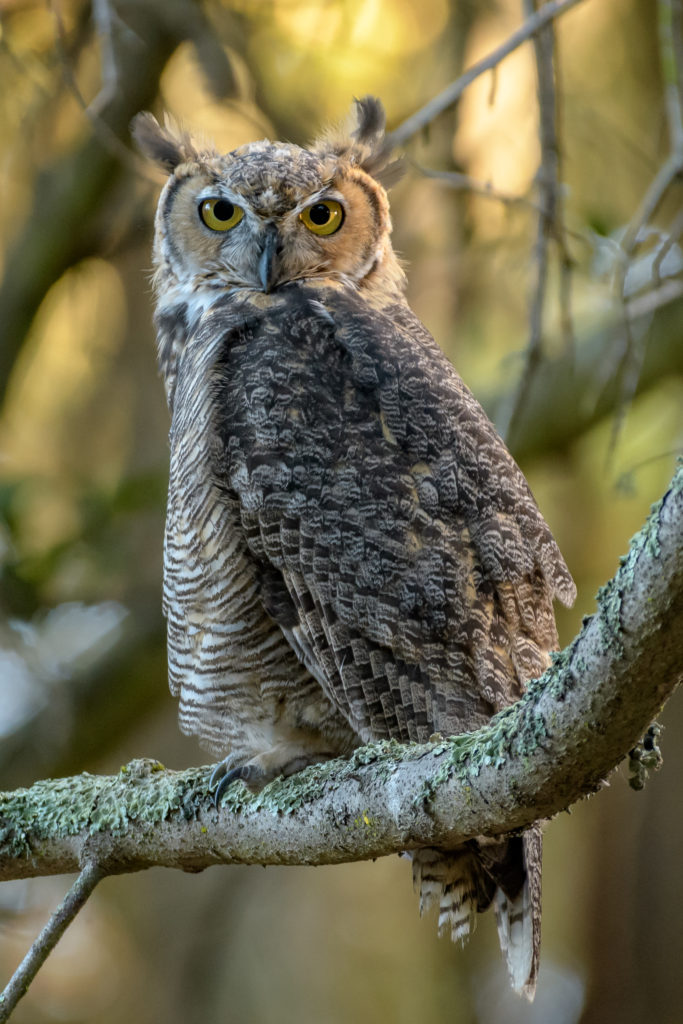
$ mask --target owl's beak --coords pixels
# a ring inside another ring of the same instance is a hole
[[[265,293],[270,292],[276,277],[277,269],[277,257],[280,246],[279,234],[275,224],[269,223],[265,229],[261,252],[259,257],[258,266],[259,278]]]

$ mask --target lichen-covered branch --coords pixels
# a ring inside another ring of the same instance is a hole
[[[53,706],[48,705],[0,743],[0,776],[6,788],[22,785],[38,775],[58,775],[76,771],[90,757],[110,750],[131,722],[152,711],[166,696],[164,688],[149,684],[165,672],[165,636],[156,587],[138,593],[121,646],[101,666],[62,682],[72,714],[55,729]],[[589,429],[613,411],[620,394],[617,380],[598,385],[605,351],[610,350],[621,327],[616,323],[602,325],[578,338],[574,350],[543,361],[532,384],[510,446],[513,456],[526,467],[532,459],[563,451]],[[647,334],[648,343],[636,393],[642,394],[668,376],[683,373],[683,281],[668,280],[655,290],[631,300],[627,306],[635,331]],[[497,421],[511,399],[510,391],[489,392],[475,391],[491,419]],[[110,696],[114,685],[120,698],[113,706]],[[87,718],[87,730],[79,725]]]
[[[636,538],[614,578],[599,591],[597,610],[544,676],[531,684],[524,697],[477,732],[420,746],[384,742],[358,750],[351,759],[312,767],[291,778],[272,783],[258,796],[249,795],[240,783],[232,784],[218,812],[210,799],[208,767],[173,773],[152,760],[135,761],[113,778],[87,775],[45,782],[0,797],[0,880],[72,871],[90,862],[104,873],[121,873],[161,865],[195,871],[216,863],[315,864],[359,860],[426,845],[452,847],[475,835],[507,832],[556,813],[600,786],[601,781],[637,742],[683,675],[683,464]]]

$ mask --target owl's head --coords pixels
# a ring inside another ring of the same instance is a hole
[[[403,275],[390,244],[391,221],[385,187],[396,174],[397,164],[390,164],[384,135],[385,113],[379,100],[369,97],[355,102],[348,127],[326,132],[307,149],[281,142],[258,141],[223,155],[197,147],[190,137],[168,126],[162,128],[150,113],[139,114],[132,131],[140,149],[171,175],[159,200],[156,222],[155,255],[158,287],[190,289],[195,295],[238,288],[270,292],[296,280],[351,286],[385,294],[403,289]]]

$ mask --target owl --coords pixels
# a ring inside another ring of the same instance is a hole
[[[260,140],[223,155],[143,113],[133,125],[137,144],[169,174],[156,213],[154,248],[158,358],[172,419],[163,598],[167,620],[170,688],[179,697],[181,730],[197,735],[222,760],[215,774],[217,797],[236,779],[256,791],[270,781],[384,737],[412,743],[475,729],[522,694],[526,681],[544,672],[557,641],[552,599],[572,603],[575,585],[525,480],[485,414],[405,300],[405,274],[392,248],[387,188],[397,174],[384,135],[385,114],[378,99],[356,100],[347,126],[326,132],[309,147]],[[455,851],[427,849],[413,853],[413,872],[422,910],[436,902],[440,929],[463,941],[474,927],[475,915],[493,904],[512,985],[532,997],[539,956],[541,835],[538,824],[519,836],[475,839]]]

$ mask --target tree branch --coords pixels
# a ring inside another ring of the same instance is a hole
[[[606,353],[618,342],[622,329],[621,321],[613,320],[582,338],[573,350],[543,361],[536,373],[510,442],[510,449],[519,462],[567,447],[617,407],[620,399],[620,382],[614,378],[604,381],[602,372]],[[635,390],[636,395],[643,393],[667,376],[683,373],[683,347],[680,342],[683,319],[683,282],[670,279],[659,288],[636,297],[625,305],[632,332],[643,339],[644,357]],[[498,424],[510,400],[510,390],[506,387],[497,394],[477,394],[489,417]]]
[[[237,782],[228,790],[219,813],[210,802],[208,767],[173,773],[152,760],[135,761],[114,777],[82,776],[45,782],[0,797],[0,880],[72,871],[91,862],[104,874],[122,873],[159,865],[195,871],[216,863],[319,864],[367,859],[426,845],[453,847],[476,835],[505,833],[551,816],[601,786],[601,781],[636,743],[680,680],[683,667],[683,465],[632,544],[615,577],[599,592],[597,612],[539,681],[533,681],[523,698],[476,732],[420,746],[383,742],[360,749],[350,759],[312,767],[253,796]]]
[[[550,0],[503,43],[490,54],[475,64],[456,80],[419,110],[408,118],[391,133],[387,137],[387,142],[392,146],[402,145],[432,122],[442,113],[457,103],[465,90],[477,78],[488,71],[493,70],[511,53],[525,42],[534,36],[553,20],[578,4],[581,0]]]
[[[529,338],[521,375],[505,417],[499,420],[499,431],[509,444],[514,435],[516,426],[527,399],[534,377],[542,362],[543,348],[544,311],[548,284],[550,245],[553,240],[559,252],[561,317],[566,349],[570,347],[572,338],[570,300],[571,262],[566,246],[561,181],[560,148],[558,137],[558,98],[556,86],[556,72],[557,56],[553,22],[533,37],[537,74],[537,90],[539,110],[539,138],[541,150],[541,160],[536,177],[540,202],[534,258],[536,278],[529,314]],[[524,0],[524,10],[528,17],[533,16],[539,0]]]
[[[659,167],[621,238],[615,276],[616,297],[622,312],[622,330],[609,359],[605,360],[602,371],[602,379],[615,377],[619,382],[618,402],[612,429],[611,448],[615,446],[627,410],[636,392],[644,355],[643,348],[632,331],[632,325],[627,313],[627,276],[633,260],[644,238],[643,234],[659,209],[667,194],[683,173],[683,109],[681,99],[683,84],[682,45],[680,40],[681,24],[681,0],[658,0],[658,25],[660,60],[663,80],[670,150],[666,159]],[[654,264],[652,276],[657,276],[660,271]]]
[[[205,56],[211,51],[214,59],[210,66],[214,83],[218,84],[216,53],[223,55],[223,86],[228,88],[230,73],[228,60],[208,24],[202,6],[183,0],[147,0],[145,4],[126,1],[117,5],[120,13],[113,12],[117,22],[124,13],[126,30],[117,32],[116,60],[118,71],[117,88],[112,91],[107,80],[93,106],[86,107],[84,98],[79,99],[87,114],[90,130],[81,143],[38,173],[33,187],[34,205],[7,253],[0,291],[0,404],[4,398],[10,376],[36,312],[49,288],[68,268],[94,252],[102,251],[102,213],[105,196],[113,196],[125,168],[139,168],[137,157],[120,140],[128,139],[131,116],[154,103],[162,71],[177,45],[189,37]],[[62,61],[62,70],[71,91],[79,95],[69,63]],[[52,211],[48,219],[40,215],[44,209]],[[30,126],[34,134],[40,130],[34,125]]]
[[[25,958],[0,996],[0,1024],[6,1022],[50,953],[75,917],[85,904],[102,875],[98,867],[92,864],[86,864],[79,876],[32,946]]]

